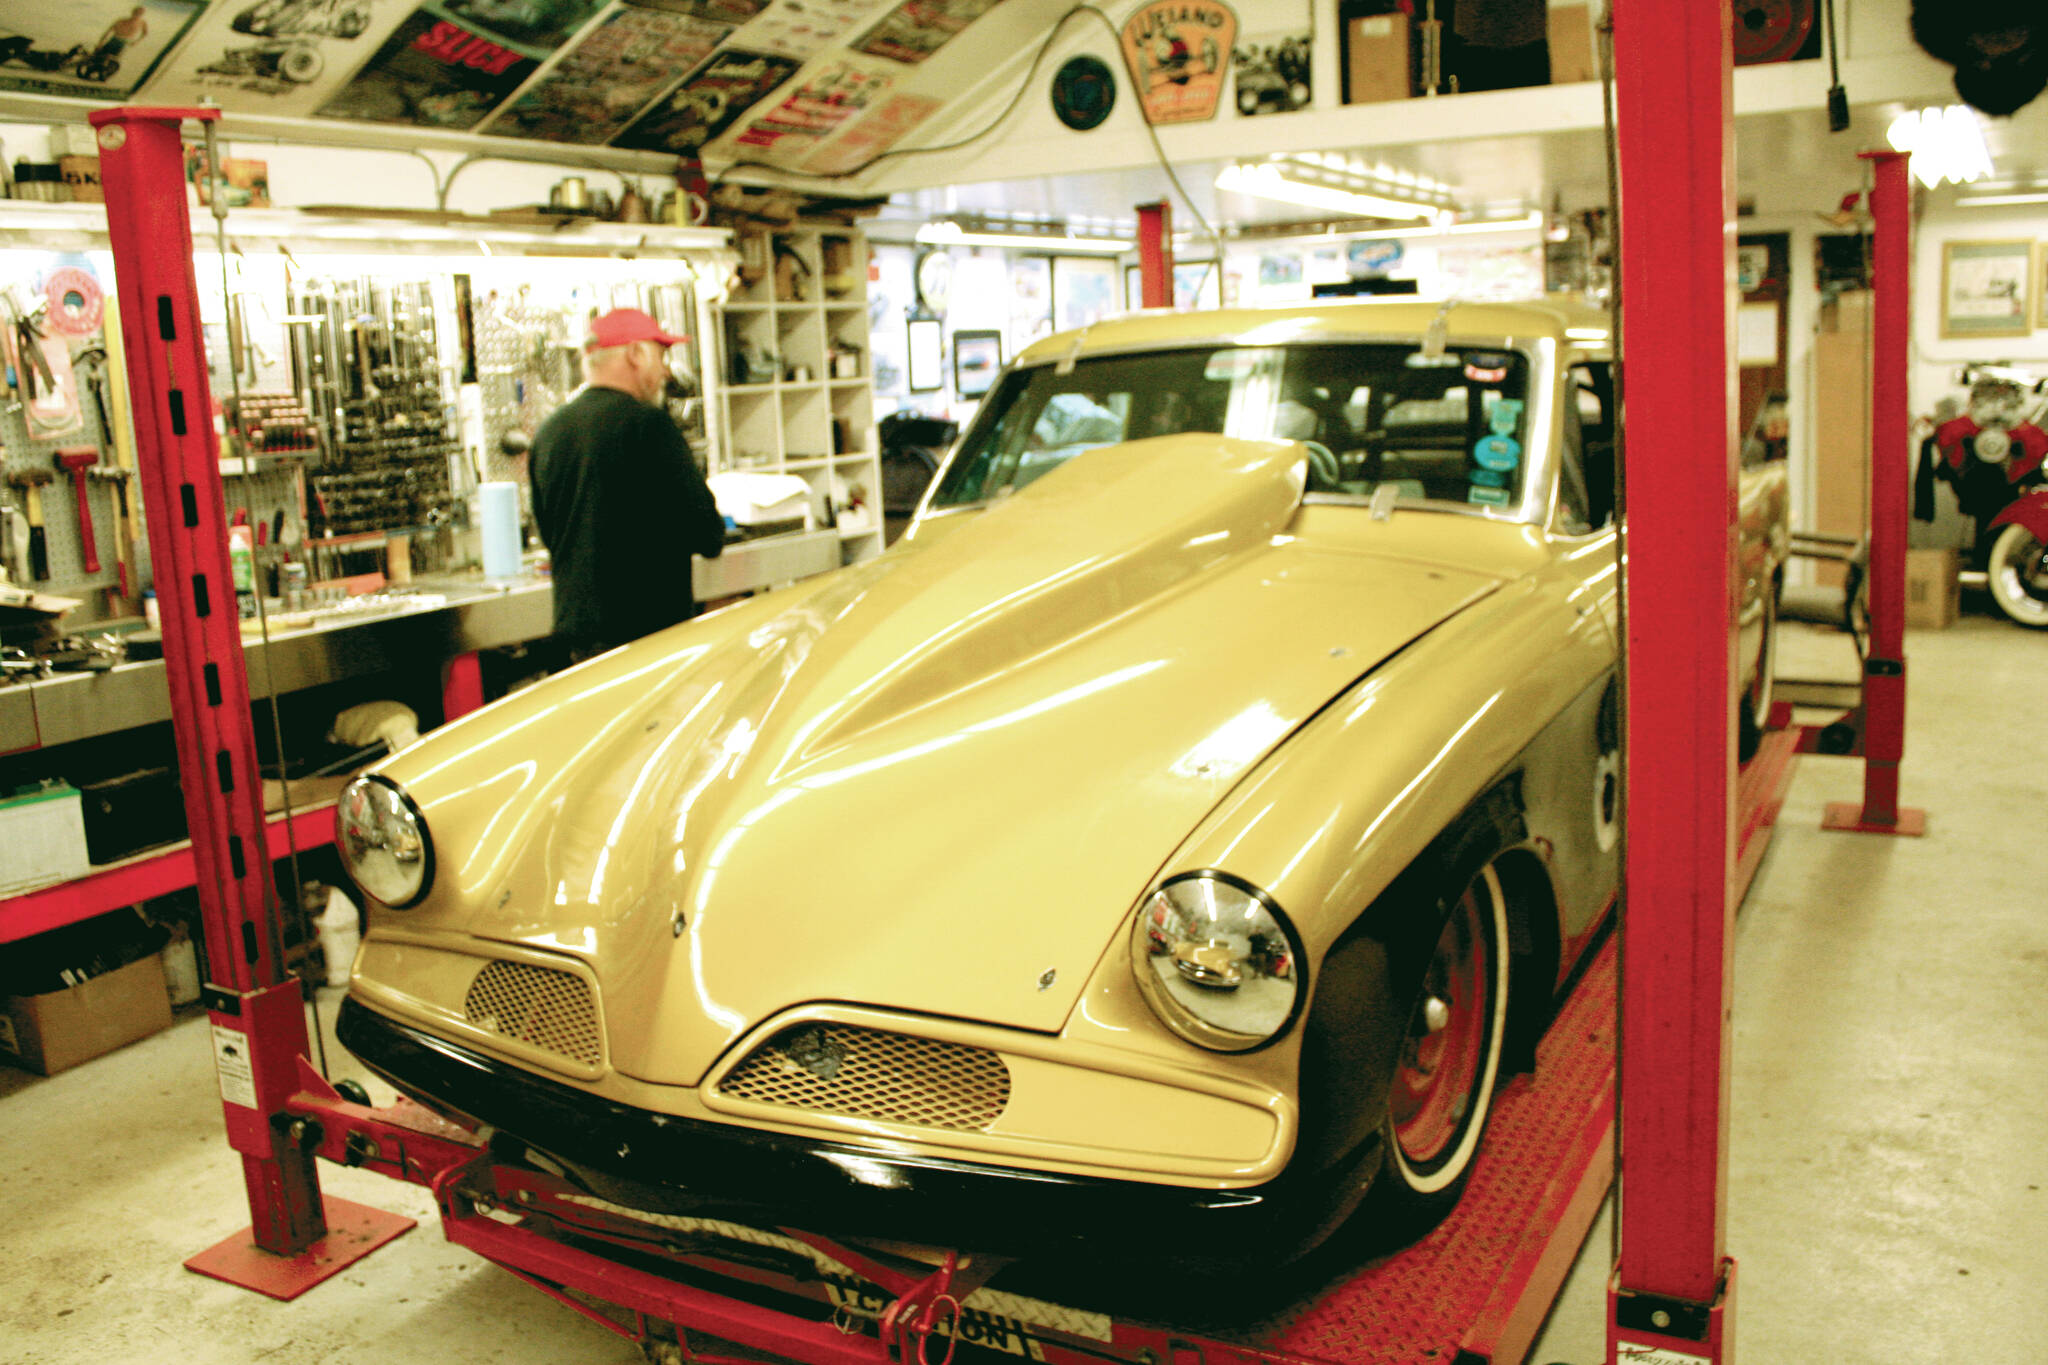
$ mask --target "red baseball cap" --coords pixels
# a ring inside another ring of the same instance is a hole
[[[584,345],[585,350],[605,349],[627,345],[641,341],[654,341],[665,347],[681,343],[688,338],[666,333],[652,316],[642,310],[622,308],[604,313],[592,320],[588,337]]]

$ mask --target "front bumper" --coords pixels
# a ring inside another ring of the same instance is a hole
[[[1331,1169],[1305,1174],[1290,1169],[1260,1186],[1229,1189],[1201,1189],[1014,1169],[697,1121],[623,1105],[538,1076],[404,1024],[350,999],[343,1001],[336,1036],[354,1055],[400,1090],[495,1131],[493,1150],[505,1160],[536,1152],[605,1199],[651,1212],[695,1215],[842,1237],[910,1242],[1016,1257],[1111,1263],[1138,1251],[1154,1261],[1210,1267],[1281,1264],[1312,1248],[1355,1208],[1380,1157],[1372,1142]]]

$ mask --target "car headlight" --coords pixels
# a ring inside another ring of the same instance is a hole
[[[1137,981],[1150,1006],[1171,1029],[1190,1042],[1216,1051],[1243,1052],[1260,1048],[1284,1034],[1298,1016],[1307,990],[1299,939],[1277,906],[1263,892],[1216,872],[1202,872],[1172,879],[1153,891],[1134,922],[1131,951]]]
[[[353,779],[344,789],[337,805],[337,843],[347,872],[367,894],[390,908],[405,908],[417,903],[426,893],[434,873],[432,843],[424,819],[410,798],[392,781],[376,774]]]

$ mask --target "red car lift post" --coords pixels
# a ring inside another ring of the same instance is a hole
[[[1735,1263],[1724,1254],[1729,969],[1732,932],[1734,581],[1738,464],[1734,437],[1732,75],[1731,33],[1726,6],[1619,0],[1614,16],[1626,414],[1627,831],[1620,1015],[1618,1257],[1610,1286],[1609,1361],[1639,1359],[1651,1349],[1670,1362],[1730,1362]]]
[[[1174,304],[1171,203],[1162,200],[1137,206],[1138,222],[1137,240],[1141,283],[1141,306],[1145,308],[1171,308]]]
[[[1910,192],[1907,154],[1892,151],[1862,153],[1873,165],[1873,353],[1868,591],[1871,637],[1862,680],[1861,716],[1864,787],[1862,804],[1839,802],[1826,805],[1822,829],[1918,836],[1925,833],[1925,811],[1898,805],[1906,703],[1906,665],[1903,641],[1910,446],[1908,379],[1910,283]]]
[[[226,539],[226,518],[194,266],[180,127],[185,119],[212,121],[219,110],[121,107],[92,113],[101,159],[146,517],[162,614],[164,657],[210,975],[206,994],[229,1142],[242,1156],[252,1226],[186,1263],[194,1269],[287,1299],[412,1226],[412,1221],[321,1196],[307,1127],[286,1112],[308,1044],[301,984],[286,973],[275,913],[250,697]]]

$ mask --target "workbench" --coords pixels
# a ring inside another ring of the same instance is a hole
[[[268,645],[246,633],[243,644],[251,697],[256,699],[437,660],[442,661],[444,696],[450,717],[481,705],[475,653],[544,638],[551,632],[552,580],[537,574],[496,582],[465,574],[417,577],[407,593],[394,594],[389,611],[339,611],[281,630],[274,624]],[[0,687],[0,753],[45,749],[171,719],[165,664],[161,659],[124,663],[104,672],[69,673]],[[94,868],[81,877],[0,898],[0,944],[190,886],[194,867],[189,842],[179,842]],[[790,582],[838,566],[840,534],[830,528],[734,543],[718,559],[693,561],[693,592],[699,601],[714,601]],[[331,803],[323,802],[288,821],[273,816],[269,828],[272,858],[327,843],[332,837]]]
[[[294,629],[273,629],[268,647],[245,631],[244,648],[251,697],[258,699],[437,659],[453,663],[481,650],[509,646],[549,636],[552,610],[552,582],[542,574],[488,582],[473,574],[418,577],[410,587],[420,604],[408,609],[400,593],[392,610],[371,614],[338,612]],[[46,748],[171,719],[164,663],[161,659],[121,664],[108,671],[71,673],[0,687],[0,753]],[[693,561],[693,592],[699,601],[715,601],[806,577],[839,565],[839,535],[829,528],[734,543],[718,559]]]

